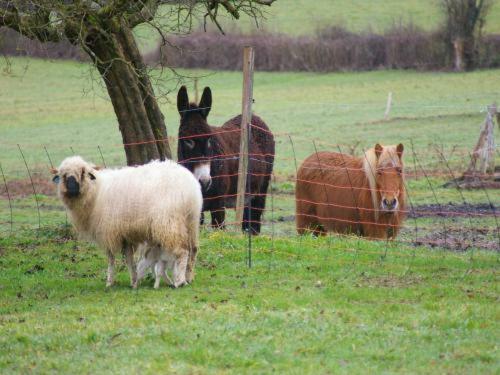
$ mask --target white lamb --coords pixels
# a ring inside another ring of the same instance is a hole
[[[154,287],[155,289],[159,287],[162,277],[168,286],[172,286],[173,282],[167,274],[167,270],[172,271],[174,266],[174,259],[168,252],[163,252],[161,248],[157,246],[153,247],[148,247],[145,243],[139,246],[140,261],[137,266],[137,281],[139,282],[145,275],[147,270],[151,267],[152,271],[155,276],[155,282]]]
[[[134,252],[139,244],[144,243],[151,248],[157,247],[173,258],[173,286],[178,287],[191,282],[194,276],[194,267],[198,246],[198,238],[200,215],[203,200],[199,183],[187,169],[172,161],[154,161],[142,166],[100,170],[77,155],[64,159],[58,169],[52,172],[57,175],[52,179],[58,184],[58,194],[64,205],[77,232],[84,237],[95,242],[106,250],[108,258],[107,287],[113,285],[115,256],[121,251],[125,256],[131,279],[131,285],[135,288],[138,282],[134,259]]]

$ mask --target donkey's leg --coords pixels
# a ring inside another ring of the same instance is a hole
[[[243,220],[242,225],[242,229],[244,232],[251,231],[251,234],[256,235],[260,233],[261,229],[261,220],[265,206],[265,196],[256,196],[251,199],[248,205],[244,209]]]
[[[108,262],[107,276],[106,287],[111,287],[114,283],[114,273],[115,261],[115,257],[112,251],[111,250],[107,250]]]
[[[211,213],[211,217],[212,221],[211,224],[213,228],[220,229],[225,229],[225,211],[224,207],[219,207],[217,208],[212,210]]]
[[[261,195],[256,197],[252,200],[251,221],[252,234],[259,234],[261,230],[262,217],[264,213],[266,201],[266,195]],[[260,194],[267,194],[264,192]]]

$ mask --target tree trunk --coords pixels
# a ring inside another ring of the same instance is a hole
[[[155,159],[163,160],[172,157],[168,141],[164,118],[158,106],[150,80],[130,28],[123,21],[115,31],[104,35],[95,33],[85,41],[85,48],[99,71],[105,83],[117,117],[122,137],[128,165],[140,165]]]

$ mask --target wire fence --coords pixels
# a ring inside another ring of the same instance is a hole
[[[361,156],[366,151],[354,145],[333,144],[326,141],[284,133],[274,134],[277,145],[277,154],[261,153],[248,153],[250,163],[265,163],[262,157],[271,156],[275,158],[275,167],[271,175],[248,172],[250,178],[269,177],[272,183],[266,192],[247,192],[249,199],[262,195],[268,200],[265,208],[251,207],[263,211],[262,234],[274,238],[287,237],[301,242],[301,237],[297,233],[304,230],[314,233],[310,228],[297,227],[296,203],[301,202],[321,209],[322,213],[299,213],[327,226],[343,223],[353,227],[365,225],[391,227],[401,227],[397,237],[385,242],[384,255],[389,247],[394,255],[399,245],[416,248],[420,246],[463,251],[477,249],[500,250],[499,200],[498,187],[485,184],[474,190],[463,190],[459,186],[444,188],[443,184],[462,175],[470,161],[470,151],[457,145],[438,147],[434,150],[416,150],[411,143],[404,155],[405,169],[406,206],[400,208],[400,214],[405,218],[401,224],[381,223],[374,219],[349,219],[338,212],[360,212],[371,218],[378,207],[365,207],[355,204],[326,201],[320,197],[316,200],[303,200],[295,198],[295,185],[302,184],[318,185],[329,191],[349,191],[355,194],[370,190],[370,186],[356,186],[331,180],[321,182],[297,178],[297,171],[303,160],[297,156],[297,150],[304,154],[318,152],[318,147],[323,151],[341,152],[348,156],[354,155]],[[67,218],[63,208],[56,196],[56,187],[51,181],[50,169],[65,156],[76,153],[76,145],[40,145],[30,144],[2,144],[3,150],[9,149],[7,163],[0,159],[0,235],[11,236],[22,230],[40,230],[47,226],[67,224]],[[107,166],[115,164],[107,159],[125,146],[85,145],[89,149],[93,149],[94,162]],[[335,167],[324,165],[306,165],[302,167],[336,173],[359,173],[360,169],[347,166]],[[228,211],[225,223],[227,232],[241,233],[241,223],[237,222],[231,209],[219,208],[211,212]],[[347,233],[327,232],[332,239],[331,246],[335,247],[334,238],[360,240],[353,229]],[[211,155],[210,161],[227,162],[239,159],[239,153]],[[235,193],[214,195],[204,199],[235,201]],[[238,172],[211,176],[215,180],[221,178],[238,178]],[[207,219],[203,227],[208,231],[214,230]],[[183,138],[209,137],[215,134],[202,134]],[[169,141],[173,146],[180,139],[169,137]],[[124,147],[136,146],[147,142],[138,142]],[[363,237],[380,242],[381,238]],[[219,134],[237,132],[219,130]],[[279,168],[284,165],[288,165],[286,172]],[[285,148],[290,149],[290,153],[280,152]],[[247,219],[251,224],[257,220]]]

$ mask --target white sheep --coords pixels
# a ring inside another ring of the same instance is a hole
[[[134,260],[134,252],[138,245],[145,242],[148,247],[152,248],[156,246],[173,258],[173,286],[178,287],[191,282],[194,276],[194,267],[198,246],[198,238],[200,215],[203,200],[199,183],[187,169],[172,161],[154,161],[142,166],[100,170],[77,155],[65,159],[57,169],[52,172],[57,175],[52,179],[58,184],[58,194],[63,203],[76,230],[80,235],[95,242],[106,250],[108,258],[107,286],[113,286],[115,255],[121,251],[125,256],[131,279],[131,286],[137,287],[137,276]]]

